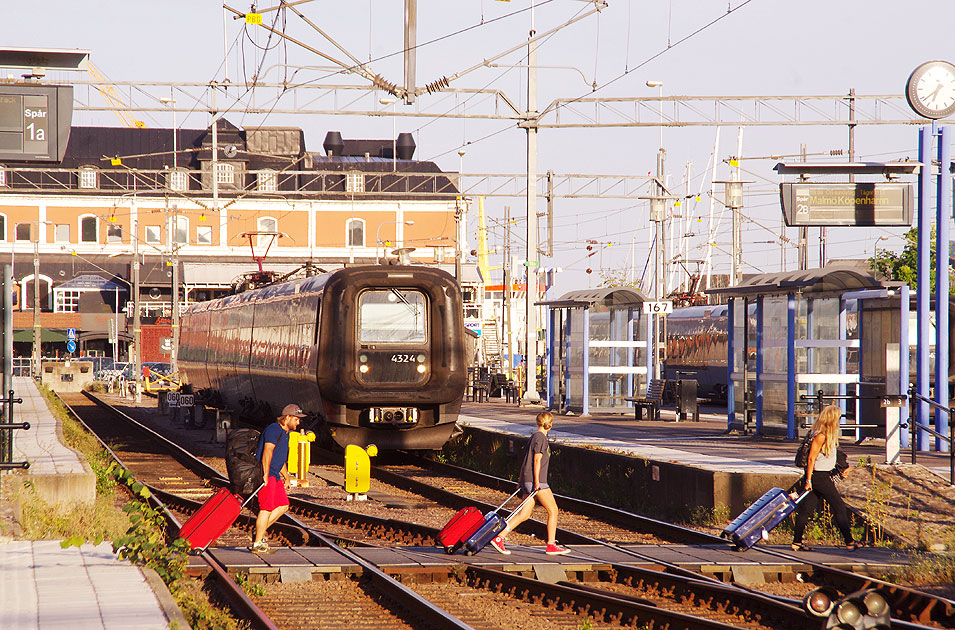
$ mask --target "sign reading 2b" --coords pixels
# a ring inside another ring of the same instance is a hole
[[[66,86],[0,85],[0,161],[61,161],[69,138],[72,116],[72,87]]]

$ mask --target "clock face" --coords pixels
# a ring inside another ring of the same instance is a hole
[[[945,61],[929,61],[917,67],[909,77],[906,88],[906,97],[909,104],[916,113],[926,118],[937,119],[948,117],[955,113],[955,65]]]

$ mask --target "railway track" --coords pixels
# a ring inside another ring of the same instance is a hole
[[[804,628],[807,620],[798,603],[725,585],[673,565],[664,566],[664,571],[641,570],[628,565],[611,565],[610,571],[603,575],[600,587],[583,589],[577,583],[568,583],[566,588],[589,591],[588,597],[629,598],[660,611],[667,610],[673,613],[710,610],[711,622],[740,624],[731,627],[774,628]],[[382,537],[405,544],[432,545],[437,528],[389,519],[384,519],[320,505],[312,501],[294,499],[293,509],[299,516],[296,525],[313,537],[329,536],[355,545],[380,543]],[[435,482],[445,485],[449,482],[466,478],[493,494],[512,490],[513,482],[419,459],[414,462],[419,472],[409,475],[376,467],[375,476],[383,481],[431,500],[453,511],[461,501],[473,505],[476,501],[469,490],[462,499],[460,487],[453,492],[430,485]],[[597,531],[598,537],[582,534],[569,529],[558,535],[563,542],[574,544],[608,544],[599,537],[613,538],[615,529],[644,528],[662,532],[672,540],[717,542],[725,546],[725,541],[710,535],[598,505],[560,497],[562,509],[578,510],[608,526]],[[488,584],[492,590],[504,587],[497,578],[475,577],[481,570],[469,568],[457,582],[459,586]],[[660,565],[658,560],[625,550],[636,558]],[[328,531],[333,522],[351,531],[345,533]],[[890,591],[896,596],[909,594],[905,591]],[[430,478],[430,484],[412,477]],[[881,588],[896,586],[879,583]],[[539,593],[534,598],[544,598],[545,594]],[[910,600],[907,609],[917,602]],[[521,592],[530,592],[525,586]],[[355,530],[363,533],[356,537]]]

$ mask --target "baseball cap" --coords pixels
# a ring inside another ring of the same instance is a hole
[[[304,414],[300,406],[296,404],[287,404],[283,409],[279,417],[290,416],[295,416],[301,418],[306,417],[306,414]]]

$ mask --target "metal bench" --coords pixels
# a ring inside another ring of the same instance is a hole
[[[642,397],[628,397],[624,399],[633,403],[634,407],[635,420],[639,421],[643,419],[643,410],[648,409],[648,420],[660,420],[660,409],[663,403],[663,396],[666,385],[666,379],[652,379],[649,384],[646,395]]]

